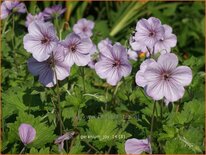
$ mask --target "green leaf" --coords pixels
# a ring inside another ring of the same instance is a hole
[[[81,154],[84,148],[84,146],[82,146],[80,142],[80,138],[78,136],[75,141],[74,145],[69,152],[69,154]]]
[[[112,140],[112,136],[114,136],[116,134],[117,122],[114,118],[118,116],[109,112],[107,112],[103,114],[100,117],[96,118],[95,117],[90,119],[89,118],[88,125],[89,129],[87,133],[98,137],[99,141],[102,141],[107,142]]]

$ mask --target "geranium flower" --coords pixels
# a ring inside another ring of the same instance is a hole
[[[66,10],[66,8],[62,8],[62,6],[60,5],[55,5],[51,7],[49,7],[44,9],[43,13],[45,20],[47,20],[51,19],[55,17],[58,17],[63,14]]]
[[[100,50],[101,55],[99,61],[95,64],[95,68],[96,72],[102,79],[106,79],[109,84],[114,86],[115,85],[120,81],[122,77],[125,77],[129,75],[131,71],[132,68],[128,60],[126,49],[118,43],[114,44],[116,45],[107,45],[105,48],[101,49]]]
[[[147,139],[143,139],[139,140],[140,139],[131,138],[133,139],[128,139],[125,144],[125,150],[127,154],[141,154],[143,152],[151,153],[152,152],[151,145],[148,138]]]
[[[40,12],[39,14],[33,15],[30,13],[27,15],[25,24],[27,28],[29,25],[30,24],[34,21],[37,20],[38,21],[39,20],[40,21],[44,21],[44,17],[42,13]]]
[[[143,52],[144,52],[149,49],[150,53],[153,52],[154,46],[156,42],[162,39],[165,32],[160,20],[154,17],[150,17],[147,21],[147,19],[141,19],[141,20],[137,22],[136,28],[136,32],[131,45],[132,46],[134,50],[139,50]]]
[[[165,32],[163,36],[163,38],[156,42],[154,49],[155,54],[156,53],[159,52],[163,54],[165,53],[169,53],[172,47],[175,47],[177,42],[177,38],[176,35],[172,34],[172,29],[171,27],[167,25],[163,25]]]
[[[92,31],[94,27],[94,22],[90,20],[88,20],[84,18],[83,18],[79,20],[78,21],[73,27],[73,31],[77,34],[82,38],[87,38],[91,37],[93,33],[92,32]]]
[[[64,147],[64,141],[66,140],[70,140],[75,134],[75,132],[73,131],[69,132],[66,132],[64,135],[60,136],[56,139],[54,143],[57,144],[58,144],[59,149],[60,153],[63,149]]]
[[[47,87],[53,87],[56,83],[56,75],[58,80],[63,80],[70,75],[70,67],[66,61],[64,59],[65,55],[63,46],[59,44],[53,51],[50,57],[46,60],[42,62],[40,62],[33,58],[30,58],[28,61],[28,68],[31,73],[35,76],[39,76],[39,79],[40,83],[41,83]]]
[[[23,3],[19,3],[21,2],[14,0],[16,1],[6,0],[1,4],[1,11],[0,18],[3,19],[7,18],[7,16],[13,12],[24,13],[26,13],[27,10],[25,4]]]
[[[23,123],[23,124],[20,125],[18,130],[19,132],[19,136],[23,144],[25,145],[29,144],[33,142],[36,136],[36,131],[31,125]]]
[[[29,25],[28,30],[29,33],[23,37],[24,48],[29,52],[32,53],[33,57],[37,60],[41,62],[46,60],[50,57],[53,50],[56,45],[57,47],[58,38],[57,38],[55,30],[52,23],[47,22],[45,23],[41,21],[34,21]]]
[[[144,77],[146,81],[146,93],[155,100],[160,100],[164,98],[169,102],[173,102],[178,100],[183,97],[185,91],[184,86],[188,86],[191,83],[192,79],[192,72],[190,68],[186,66],[178,66],[177,68],[178,63],[178,59],[176,55],[172,53],[165,53],[167,54],[160,55],[160,56],[157,61],[158,62],[155,61],[147,65],[146,69],[144,73]]]
[[[86,66],[91,60],[90,54],[91,52],[94,48],[94,46],[92,42],[89,38],[81,39],[80,36],[74,33],[72,33],[68,35],[65,40],[61,42],[62,44],[63,46],[64,44],[66,54],[65,61],[67,61],[71,67],[74,63],[78,66]]]

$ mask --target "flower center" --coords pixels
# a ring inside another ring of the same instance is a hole
[[[82,31],[85,32],[87,31],[87,27],[83,27]]]
[[[49,44],[50,40],[47,36],[45,37],[41,40],[42,45],[43,44]]]
[[[162,76],[163,76],[163,79],[168,81],[169,79],[169,74],[168,73],[164,73]]]
[[[149,34],[149,37],[154,37],[155,36],[155,32],[153,31],[152,30]]]
[[[47,62],[51,68],[54,68],[55,64],[55,60],[51,57],[47,60]]]
[[[77,48],[76,44],[71,44],[70,47],[69,47],[72,52],[72,53],[76,52],[76,48]]]
[[[120,60],[115,60],[113,64],[113,67],[117,67],[121,65],[121,64]]]

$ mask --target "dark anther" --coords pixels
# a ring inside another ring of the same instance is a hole
[[[48,44],[50,41],[48,37],[44,37],[41,41],[42,44]]]
[[[120,60],[115,60],[114,64],[113,62],[113,67],[121,66],[119,65],[121,64]]]
[[[75,52],[76,50],[76,45],[71,45],[70,48],[72,52]]]

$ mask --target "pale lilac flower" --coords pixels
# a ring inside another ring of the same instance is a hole
[[[56,75],[58,80],[63,80],[70,75],[70,67],[66,61],[64,59],[65,55],[64,51],[64,47],[62,45],[58,44],[58,45],[53,51],[50,57],[46,60],[42,62],[40,62],[33,58],[30,58],[28,61],[28,68],[31,73],[35,76],[39,76],[39,79],[40,83],[41,83],[47,87],[53,87],[56,83]]]
[[[79,20],[78,21],[73,27],[73,31],[77,34],[82,38],[87,38],[91,37],[93,33],[92,32],[92,31],[94,27],[94,22],[90,20],[88,20],[84,18],[83,18]]]
[[[155,100],[160,100],[165,98],[167,101],[172,102],[176,101],[183,97],[185,91],[184,86],[187,86],[191,83],[192,79],[192,72],[190,68],[186,66],[178,66],[177,68],[178,63],[178,59],[176,55],[172,53],[161,54],[157,61],[154,62],[149,64],[146,69],[144,73],[144,77],[146,81],[146,93]]]
[[[145,87],[147,83],[147,81],[144,76],[144,73],[148,65],[156,61],[153,59],[146,59],[145,62],[144,60],[140,66],[140,70],[136,73],[135,81],[138,86]]]
[[[167,25],[163,25],[165,32],[162,39],[161,39],[157,42],[156,42],[154,50],[155,53],[160,52],[161,54],[168,53],[170,52],[171,48],[176,46],[177,40],[177,39],[176,35],[172,34],[172,29],[171,27]]]
[[[71,67],[74,63],[78,66],[85,66],[91,61],[91,57],[90,56],[91,52],[94,48],[94,46],[91,40],[88,38],[81,39],[80,36],[74,33],[72,33],[68,35],[65,40],[61,42],[62,44],[63,46],[64,44],[66,54],[65,61],[67,61]]]
[[[143,52],[149,49],[149,52],[152,53],[154,49],[156,42],[162,39],[165,32],[164,28],[162,25],[160,20],[154,17],[150,17],[149,19],[141,19],[141,20],[137,22],[136,28],[136,32],[134,38],[133,38],[134,40],[131,45],[134,49],[135,50],[140,50]]]
[[[4,0],[6,1],[2,2],[1,7],[0,19],[4,19],[8,17],[7,16],[13,12],[24,13],[26,13],[27,10],[25,4],[23,3],[18,2],[20,1],[14,0],[15,1],[8,0]]]
[[[60,5],[55,5],[51,7],[49,7],[44,9],[43,14],[45,19],[48,20],[53,18],[58,17],[63,14],[66,10],[66,8],[62,8],[62,6]]]
[[[63,135],[57,138],[54,143],[57,144],[58,144],[59,148],[60,153],[63,149],[64,145],[64,141],[66,140],[70,140],[75,134],[75,132],[73,131],[69,132],[67,132]]]
[[[138,55],[138,53],[137,52],[130,49],[128,49],[127,53],[130,60],[132,60],[137,61]]]
[[[18,130],[19,134],[19,136],[23,144],[25,145],[29,144],[33,142],[36,136],[36,131],[31,125],[23,123],[23,124],[20,125]]]
[[[126,49],[118,43],[116,43],[116,44],[112,46],[110,45],[105,46],[103,49],[100,49],[100,53],[101,53],[99,61],[95,64],[95,70],[98,75],[103,79],[106,79],[109,84],[114,86],[115,85],[120,81],[122,77],[124,77],[128,76],[131,72],[132,68],[128,60],[127,55]]]
[[[52,24],[48,22],[45,23],[41,21],[34,21],[29,25],[28,30],[29,33],[28,34],[24,36],[23,43],[24,43],[24,47],[28,52],[32,53],[33,57],[37,60],[41,62],[46,60],[50,57],[53,50],[57,45],[58,40],[53,24]]]
[[[40,12],[39,14],[33,15],[30,13],[27,15],[25,24],[27,28],[33,21],[37,20],[38,22],[38,20],[40,21],[44,21],[44,17],[42,13]]]
[[[143,139],[139,140],[140,139],[131,138],[133,139],[128,139],[125,144],[125,150],[127,154],[141,154],[143,152],[151,153],[152,151],[150,142],[148,138],[147,139]]]

